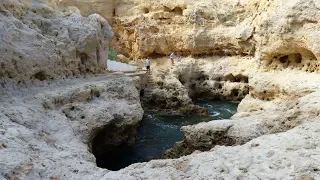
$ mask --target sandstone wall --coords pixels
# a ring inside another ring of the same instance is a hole
[[[88,16],[92,14],[96,13],[100,15],[106,19],[110,23],[112,23],[112,19],[114,15],[114,7],[117,3],[118,0],[60,0],[55,4],[58,6],[66,7],[69,6],[74,6],[78,8],[83,16]]]
[[[135,127],[142,117],[143,111],[140,104],[137,88],[139,83],[124,77],[117,77],[70,81],[42,88],[24,89],[17,91],[1,91],[0,118],[0,178],[5,179],[219,179],[319,179],[319,134],[320,130],[319,117],[320,88],[319,63],[319,0],[290,0],[196,1],[178,0],[174,1],[122,0],[115,12],[116,47],[122,51],[136,57],[153,56],[162,56],[173,51],[180,51],[185,54],[215,54],[221,56],[193,59],[169,70],[159,70],[153,74],[157,86],[154,99],[164,107],[174,108],[181,105],[192,104],[190,96],[205,95],[230,96],[236,100],[244,98],[232,120],[213,121],[192,126],[183,127],[184,141],[179,143],[168,153],[170,157],[192,154],[178,159],[160,160],[135,164],[117,172],[111,172],[97,168],[91,149],[93,141],[99,144],[93,151],[99,155],[100,149],[124,142],[131,144],[135,138],[125,133],[125,127],[129,127],[128,133],[135,135],[131,127]],[[2,0],[0,4],[0,55],[0,79],[2,87],[8,88],[16,85],[101,72],[104,68],[103,61],[107,45],[111,35],[109,26],[99,15],[93,15],[83,19],[78,13],[93,13],[83,5],[77,5],[78,1],[70,1],[79,8],[62,8],[63,12],[58,11],[59,1],[49,1],[54,9],[39,1]],[[110,134],[106,133],[114,124],[120,129]],[[100,132],[104,138],[94,140]],[[96,8],[93,0],[90,4],[92,9]],[[201,152],[193,150],[210,151]]]
[[[181,52],[184,54],[201,54],[232,55],[256,55],[266,61],[266,64],[272,64],[273,68],[281,69],[283,67],[276,67],[277,62],[282,61],[286,68],[290,63],[292,68],[301,69],[308,71],[314,71],[315,62],[319,57],[319,42],[317,37],[319,33],[319,13],[318,9],[319,5],[319,1],[303,1],[299,0],[289,1],[284,0],[280,1],[259,1],[255,0],[243,1],[185,1],[181,0],[175,1],[144,1],[122,0],[116,9],[115,24],[114,26],[117,37],[116,44],[120,51],[123,51],[137,57],[152,56],[159,56],[167,54],[173,51]]]
[[[105,70],[109,41],[112,37],[111,29],[107,21],[97,14],[93,14],[86,18],[79,15],[67,12],[65,14],[52,8],[45,3],[33,1],[7,0],[3,0],[0,4],[0,29],[1,33],[0,40],[0,63],[1,67],[0,74],[0,82],[3,87],[12,87],[16,85],[24,85],[36,82],[71,77],[88,74],[102,73]]]
[[[236,1],[225,1],[221,2],[211,1],[185,1],[181,0],[177,1],[133,1],[128,0],[120,2],[116,9],[115,23],[114,25],[115,31],[118,35],[117,44],[122,47],[122,51],[124,51],[138,57],[143,57],[148,55],[155,56],[168,54],[173,51],[180,51],[186,54],[199,54],[242,55],[254,53],[253,43],[250,39],[253,32],[253,28],[245,25],[238,26],[242,20],[245,12],[242,6]]]

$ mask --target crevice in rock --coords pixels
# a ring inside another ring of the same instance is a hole
[[[119,170],[127,166],[118,161],[122,159],[119,155],[118,151],[125,149],[130,149],[130,146],[135,142],[137,134],[137,128],[138,124],[134,125],[121,126],[120,124],[117,124],[117,121],[122,121],[116,117],[112,122],[106,125],[101,129],[96,131],[99,131],[92,134],[92,152],[96,158],[96,162],[98,167],[105,168],[111,170],[115,170],[113,171]]]
[[[162,57],[164,57],[164,55],[159,53],[155,51],[154,51],[148,55],[150,58],[155,59]]]
[[[142,10],[144,14],[148,14],[150,12],[149,8],[145,7],[146,8],[142,8],[144,9]]]
[[[42,81],[50,79],[49,78],[49,76],[44,72],[46,71],[40,71],[36,73],[33,75],[34,78],[39,80]]]

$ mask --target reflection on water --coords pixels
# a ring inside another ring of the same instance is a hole
[[[230,118],[236,112],[238,104],[229,102],[225,102],[219,101],[220,102],[199,101],[198,105],[208,108],[209,112],[209,116],[188,116],[166,115],[159,115],[151,111],[145,111],[144,117],[138,130],[138,138],[136,143],[132,146],[123,146],[118,148],[112,152],[105,155],[109,158],[103,163],[103,167],[104,167],[110,170],[118,170],[127,166],[134,163],[148,161],[155,158],[159,158],[163,152],[173,146],[174,143],[183,140],[183,137],[180,128],[183,126],[190,125],[213,120],[226,119]]]

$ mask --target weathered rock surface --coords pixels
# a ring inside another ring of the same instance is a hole
[[[319,16],[319,2],[311,0],[304,1],[298,0],[291,1],[287,0],[277,1],[239,0],[213,1],[202,0],[198,1],[186,1],[182,0],[166,1],[122,0],[116,8],[115,15],[116,13],[114,28],[117,35],[116,44],[121,45],[122,51],[129,53],[137,57],[154,56],[168,54],[174,51],[186,54],[243,55],[256,55],[267,64],[273,64],[272,68],[281,69],[289,67],[311,72],[315,71],[315,66],[319,57]],[[282,65],[279,65],[278,61],[282,61]]]
[[[307,123],[287,132],[283,133],[262,136],[251,141],[241,146],[228,147],[224,146],[217,146],[208,152],[198,153],[172,160],[157,160],[146,163],[140,163],[132,165],[118,172],[110,172],[105,175],[104,179],[171,179],[257,179],[320,179],[318,156],[320,143],[319,140],[320,123]]]
[[[124,143],[132,143],[134,138],[125,133],[135,134],[132,130],[141,117],[143,112],[140,105],[137,88],[140,80],[136,77],[135,84],[129,79],[122,77],[112,79],[79,81],[66,87],[62,85],[53,84],[47,88],[24,89],[12,92],[2,90],[0,110],[0,177],[7,179],[11,178],[30,179],[101,179],[319,179],[319,136],[320,126],[319,122],[320,82],[319,67],[320,49],[319,16],[320,0],[261,0],[191,1],[179,0],[173,1],[121,0],[115,10],[115,24],[116,38],[114,43],[125,53],[135,57],[160,56],[175,51],[180,51],[184,54],[214,54],[222,57],[198,58],[177,64],[172,70],[155,69],[153,76],[157,85],[152,100],[165,108],[172,108],[192,104],[192,98],[204,96],[215,99],[242,100],[237,113],[230,120],[216,121],[181,128],[185,139],[168,152],[168,157],[178,157],[182,155],[193,154],[177,159],[157,160],[146,163],[137,163],[117,172],[111,172],[97,168],[94,157],[90,151],[93,139],[98,134],[108,138],[97,139],[99,147],[93,151],[98,155],[101,149]],[[79,8],[65,8],[66,12],[62,13],[36,1],[3,0],[0,4],[1,39],[0,44],[1,63],[0,80],[4,89],[27,83],[100,72],[104,69],[102,61],[110,35],[110,28],[100,16],[94,15],[84,18],[71,12],[82,13],[88,15],[96,11],[94,5],[101,1],[93,1],[89,9],[78,1],[68,1]],[[107,134],[105,130],[113,126],[129,128]],[[57,10],[57,1],[50,1]]]
[[[58,7],[64,7],[73,6],[79,9],[81,14],[84,16],[89,16],[96,13],[100,15],[106,19],[110,23],[112,23],[112,19],[114,15],[114,9],[117,4],[119,0],[52,0],[56,3],[53,3]]]
[[[249,87],[248,83],[249,75],[257,71],[257,66],[256,62],[252,59],[248,58],[234,57],[212,57],[210,58],[200,58],[196,59],[190,58],[185,58],[183,62],[177,63],[173,70],[174,77],[176,77],[184,86],[187,90],[189,95],[192,99],[203,98],[210,100],[218,100],[239,101],[243,99],[249,92]]]
[[[81,79],[77,80],[53,83],[48,88],[39,88],[25,89],[22,91],[1,93],[0,118],[0,141],[3,148],[0,148],[0,178],[12,179],[100,179],[107,171],[97,167],[94,156],[92,152],[99,156],[101,149],[111,148],[122,143],[132,143],[135,138],[135,129],[127,130],[136,125],[142,119],[143,113],[139,100],[139,94],[131,79],[127,77],[104,76],[85,80]],[[103,134],[108,127],[112,127],[112,133]],[[99,135],[104,139],[93,139]],[[92,150],[92,143],[96,143],[96,145]]]
[[[57,11],[53,1],[42,1],[2,0],[0,4],[0,92],[0,179],[100,179],[108,171],[97,167],[95,158],[121,144],[132,144],[135,139],[137,124],[142,120],[143,112],[139,98],[139,93],[131,78],[122,75],[95,77],[90,74],[105,72],[109,40],[112,36],[111,28],[105,19],[95,13],[85,18],[76,13],[76,10],[71,8],[65,12]]]
[[[144,100],[145,103],[149,108],[152,107],[158,110],[161,112],[177,114],[193,114],[206,115],[208,114],[208,110],[199,106],[193,104],[192,99],[189,97],[188,92],[178,79],[174,77],[172,73],[168,68],[153,68],[152,74],[154,83],[155,83],[154,87],[153,87],[151,96]]]
[[[131,0],[122,0],[116,8],[115,13],[115,21],[114,25],[115,31],[119,36],[116,41],[120,45],[122,50],[137,57],[154,56],[168,54],[173,51],[180,51],[186,54],[199,54],[242,55],[254,53],[254,41],[250,40],[255,29],[248,24],[239,25],[243,20],[245,16],[245,10],[243,6],[238,4],[236,0],[218,1],[207,1],[203,0],[197,1],[193,0],[189,1],[182,0],[168,1],[149,1],[141,0],[137,1]]]
[[[102,73],[105,69],[108,49],[108,43],[112,36],[111,29],[106,20],[96,14],[91,15],[85,18],[77,14],[68,13],[64,14],[50,7],[43,2],[14,0],[4,0],[0,2],[0,55],[1,53],[0,63],[1,67],[0,72],[0,83],[2,87],[11,88],[18,84],[21,86],[47,80],[58,79],[88,74]]]
[[[225,100],[238,102],[244,98],[249,92],[248,75],[257,71],[257,63],[250,58],[230,57],[223,57],[201,58],[195,59],[187,56],[182,62],[176,63],[176,65],[171,68],[160,66],[159,67],[152,65],[152,81],[154,85],[152,89],[150,97],[142,99],[149,105],[159,109],[179,114],[206,114],[206,112],[197,106],[193,105],[193,101],[200,99],[213,100]],[[164,59],[158,59],[153,63],[161,63]],[[247,68],[249,65],[250,69]]]

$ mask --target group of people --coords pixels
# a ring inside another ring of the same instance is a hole
[[[147,57],[146,62],[146,66],[147,72],[150,72],[151,61],[149,57]],[[171,53],[170,56],[169,55],[172,65],[174,65],[175,54],[173,53]],[[181,55],[179,55],[178,54],[177,59],[178,57],[177,62],[181,62]]]

